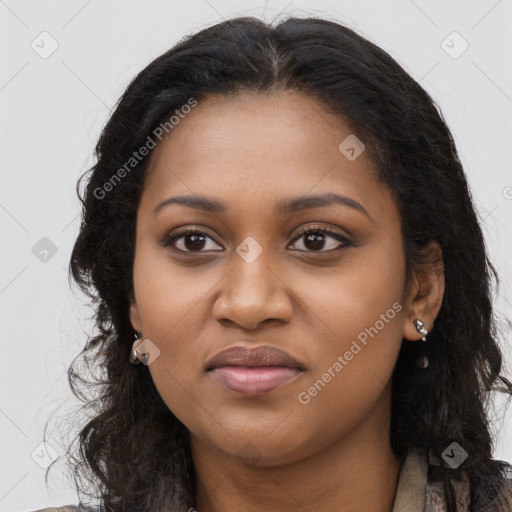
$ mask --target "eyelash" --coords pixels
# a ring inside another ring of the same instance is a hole
[[[328,253],[346,248],[353,245],[347,237],[338,232],[322,226],[306,226],[305,228],[301,228],[292,242],[293,245],[296,242],[302,237],[309,234],[320,234],[330,236],[343,244],[335,249],[314,251],[315,250],[299,250],[299,252],[318,253]],[[220,246],[220,243],[207,233],[198,229],[190,227],[187,227],[174,234],[168,234],[161,242],[162,247],[170,247],[176,251],[189,254],[207,252],[203,250],[195,251],[177,249],[172,247],[172,243],[189,235],[201,235],[211,239]]]

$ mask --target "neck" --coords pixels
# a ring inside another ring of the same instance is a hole
[[[315,510],[345,512],[391,512],[402,461],[395,456],[389,443],[389,400],[380,401],[362,421],[334,443],[310,457],[279,466],[251,466],[191,435],[191,444],[197,479],[196,508],[198,512],[223,512],[227,510],[237,510],[243,512]],[[383,424],[383,412],[387,419]]]

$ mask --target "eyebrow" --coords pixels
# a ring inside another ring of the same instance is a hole
[[[329,206],[333,204],[338,204],[346,206],[356,210],[363,214],[373,222],[373,220],[361,203],[347,196],[341,195],[334,193],[328,193],[319,195],[310,195],[296,198],[288,199],[278,202],[276,206],[276,212],[283,214],[290,214],[303,210]],[[164,208],[174,204],[185,206],[192,208],[214,213],[226,213],[227,209],[224,204],[216,200],[202,196],[194,195],[185,195],[181,196],[171,197],[158,204],[153,210],[153,215],[157,215]]]

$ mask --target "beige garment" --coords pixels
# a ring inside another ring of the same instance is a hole
[[[426,493],[428,470],[428,462],[425,450],[416,448],[409,450],[401,468],[394,502],[392,512],[425,512]]]
[[[409,450],[400,474],[392,512],[447,512],[443,499],[442,482],[432,482],[428,480],[428,471],[429,465],[441,466],[446,465],[425,449],[415,448]],[[459,512],[465,512],[469,504],[469,486],[467,476],[460,482],[452,481],[457,497],[457,504]]]

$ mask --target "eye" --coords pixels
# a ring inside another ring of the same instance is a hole
[[[165,247],[171,246],[172,248],[182,252],[204,252],[210,250],[220,250],[213,247],[208,247],[207,239],[214,242],[218,245],[216,241],[204,232],[193,228],[188,227],[178,232],[168,235],[162,240],[161,245]],[[180,244],[180,248],[176,246]]]
[[[308,226],[299,232],[299,236],[295,238],[294,243],[299,240],[304,239],[302,245],[306,248],[306,252],[328,252],[331,250],[338,250],[352,245],[349,239],[339,232],[321,226],[315,227]],[[325,240],[330,238],[331,239],[330,243]],[[332,242],[334,240],[340,243]],[[327,248],[326,250],[321,250]]]
[[[302,238],[304,238],[303,245],[305,249],[299,248],[298,250],[309,252],[328,252],[332,250],[339,250],[352,245],[351,241],[344,235],[336,231],[320,226],[307,226],[299,231],[298,236],[294,239],[294,244]],[[171,247],[177,251],[186,253],[201,252],[205,252],[210,250],[221,251],[225,249],[217,249],[211,244],[208,248],[208,240],[214,243],[217,247],[221,246],[210,236],[205,232],[191,227],[187,227],[178,231],[167,235],[161,242],[162,247]],[[330,243],[325,241],[330,239]]]

